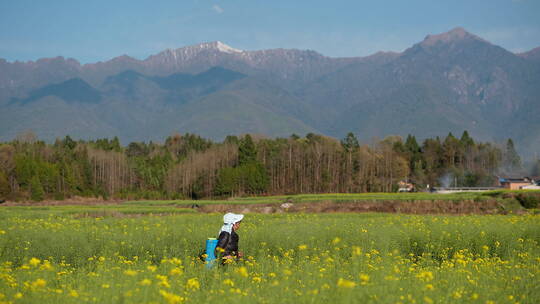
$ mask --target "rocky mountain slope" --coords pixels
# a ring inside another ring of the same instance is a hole
[[[351,130],[364,140],[377,136],[415,134],[419,137],[461,133],[464,129],[482,140],[500,140],[512,136],[524,153],[540,149],[540,85],[540,48],[521,54],[514,54],[460,28],[428,37],[401,53],[378,53],[367,57],[345,58],[330,58],[313,51],[280,49],[253,51],[238,50],[219,42],[204,43],[177,49],[169,49],[140,61],[125,55],[108,61],[82,65],[74,59],[55,58],[41,59],[34,62],[8,62],[0,59],[0,140],[7,140],[29,128],[48,141],[66,135],[87,138],[119,136],[123,141],[160,140],[174,132],[195,132],[218,140],[226,135],[250,132],[276,136],[317,132],[341,138]]]

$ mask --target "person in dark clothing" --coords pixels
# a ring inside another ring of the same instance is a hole
[[[219,257],[224,264],[233,262],[236,258],[240,258],[244,255],[238,250],[239,237],[236,232],[240,227],[241,222],[244,216],[245,215],[240,214],[228,213],[224,215],[224,224],[221,229],[219,233],[218,239],[218,243],[216,249],[216,257]]]

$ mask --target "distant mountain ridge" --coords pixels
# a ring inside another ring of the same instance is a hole
[[[287,136],[293,133],[317,132],[341,138],[350,130],[365,140],[376,136],[416,134],[419,138],[468,131],[475,137],[485,140],[499,140],[512,136],[525,154],[540,150],[540,132],[531,132],[540,128],[540,48],[519,54],[512,53],[460,28],[445,33],[430,36],[401,53],[381,52],[366,57],[330,58],[311,50],[278,49],[254,51],[239,50],[217,41],[164,51],[142,60],[123,55],[104,62],[82,65],[74,59],[50,58],[27,62],[9,62],[0,59],[0,140],[9,140],[21,131],[32,129],[42,138],[49,140],[69,134],[76,137],[89,138],[119,136],[123,141],[160,140],[174,132],[194,132],[218,140],[229,134],[258,133],[274,136]]]
[[[58,84],[51,84],[35,90],[30,91],[29,96],[24,99],[13,98],[11,102],[15,103],[19,102],[25,104],[35,101],[48,96],[54,96],[69,102],[96,103],[100,102],[102,96],[99,91],[90,86],[89,84],[79,78],[72,78],[70,79]]]

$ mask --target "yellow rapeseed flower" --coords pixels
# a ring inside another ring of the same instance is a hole
[[[198,290],[200,288],[200,284],[197,278],[190,278],[192,279],[188,279],[187,284],[186,283],[187,288],[194,290]]]
[[[248,277],[249,274],[248,273],[247,268],[242,266],[242,267],[237,268],[236,271],[238,274],[244,277]]]
[[[370,278],[369,275],[365,274],[360,274],[359,276],[361,283],[361,285],[365,285],[369,283]]]
[[[184,298],[178,295],[172,294],[174,293],[169,293],[163,290],[159,290],[160,294],[164,297],[168,304],[174,304],[181,303],[184,299]]]
[[[32,266],[35,267],[37,267],[41,262],[41,260],[37,258],[34,257],[30,259],[28,263]]]
[[[47,282],[43,279],[40,278],[35,281],[31,283],[31,287],[35,289],[36,288],[41,288],[46,286]]]
[[[139,284],[143,286],[146,286],[151,285],[152,281],[151,283],[151,280],[147,279],[143,279]]]
[[[298,247],[299,250],[303,250],[307,249],[308,246],[304,244],[300,245]]]
[[[356,283],[352,281],[341,278],[340,278],[337,283],[338,288],[339,287],[346,288],[352,288],[356,286]]]
[[[137,275],[137,271],[133,270],[128,270],[124,271],[124,274],[129,276],[133,276]]]
[[[169,288],[170,288],[170,284],[169,284],[167,276],[161,275],[156,275],[156,279],[160,280],[159,281],[158,285],[163,286]]]
[[[432,281],[434,277],[432,272],[430,271],[423,271],[415,276],[417,277],[417,278],[426,282]]]
[[[171,275],[179,275],[183,273],[182,269],[178,267],[174,267],[176,268],[171,269],[169,273]]]
[[[356,256],[360,256],[362,254],[362,250],[361,247],[357,246],[353,246],[352,249],[352,254]]]
[[[41,264],[40,269],[45,270],[52,270],[53,268],[51,264],[48,260],[44,260],[42,266]]]

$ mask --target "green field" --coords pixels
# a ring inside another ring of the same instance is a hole
[[[295,204],[306,203],[359,203],[372,202],[376,203],[397,202],[415,203],[420,201],[427,202],[473,202],[498,201],[503,207],[502,211],[508,211],[512,212],[522,208],[517,200],[509,198],[519,193],[535,196],[540,200],[540,191],[515,191],[500,190],[484,192],[468,192],[449,194],[425,193],[357,193],[351,194],[347,193],[331,194],[310,194],[282,196],[239,197],[223,200],[146,200],[118,202],[104,202],[96,204],[82,204],[78,202],[71,203],[67,201],[61,206],[54,206],[45,204],[34,206],[30,204],[21,204],[17,206],[12,206],[5,210],[19,210],[27,216],[36,212],[38,216],[44,213],[60,216],[91,217],[111,217],[143,215],[161,215],[172,214],[195,213],[199,211],[194,205],[200,206],[209,205],[247,205],[272,204],[279,205],[285,203]]]
[[[0,303],[206,303],[220,301],[239,303],[439,303],[460,302],[483,303],[536,303],[540,297],[540,215],[442,216],[424,216],[368,213],[364,214],[247,214],[240,232],[240,246],[247,258],[233,265],[208,269],[197,259],[207,237],[215,237],[221,225],[221,214],[204,214],[173,206],[176,202],[138,202],[111,206],[1,207],[0,213]],[[237,200],[242,202],[283,201],[289,197],[267,197]],[[358,195],[320,195],[321,200],[358,199]],[[393,195],[377,194],[361,197],[377,200]],[[313,200],[314,196],[295,196],[296,201]],[[114,212],[121,212],[126,216],[114,216]]]
[[[278,204],[286,202],[293,203],[302,203],[307,202],[312,203],[329,201],[338,203],[343,202],[387,201],[417,201],[421,200],[426,201],[461,201],[466,200],[479,201],[493,199],[503,200],[505,196],[511,196],[520,193],[525,193],[535,195],[540,195],[540,190],[517,191],[503,190],[494,190],[496,191],[476,192],[467,192],[448,194],[429,193],[425,192],[409,193],[363,193],[311,194],[271,196],[249,197],[240,197],[224,200],[169,200],[147,201],[136,201],[126,202],[126,204],[137,205],[191,205],[195,203],[199,205],[212,204]]]
[[[283,196],[242,197],[226,200],[200,200],[195,202],[198,204],[235,203],[244,204],[255,203],[259,204],[266,203],[281,203],[288,201],[293,203],[306,202],[335,201],[372,201],[395,200],[415,201],[416,200],[471,200],[497,197],[505,193],[513,193],[516,191],[493,191],[474,193],[476,192],[466,192],[450,194],[442,194],[421,192],[413,193],[349,193],[327,194],[308,194]],[[145,204],[192,204],[196,201],[190,200],[172,200],[168,201],[140,201]],[[540,191],[526,191],[530,193],[540,193]],[[135,201],[131,204],[137,204],[139,201]]]

